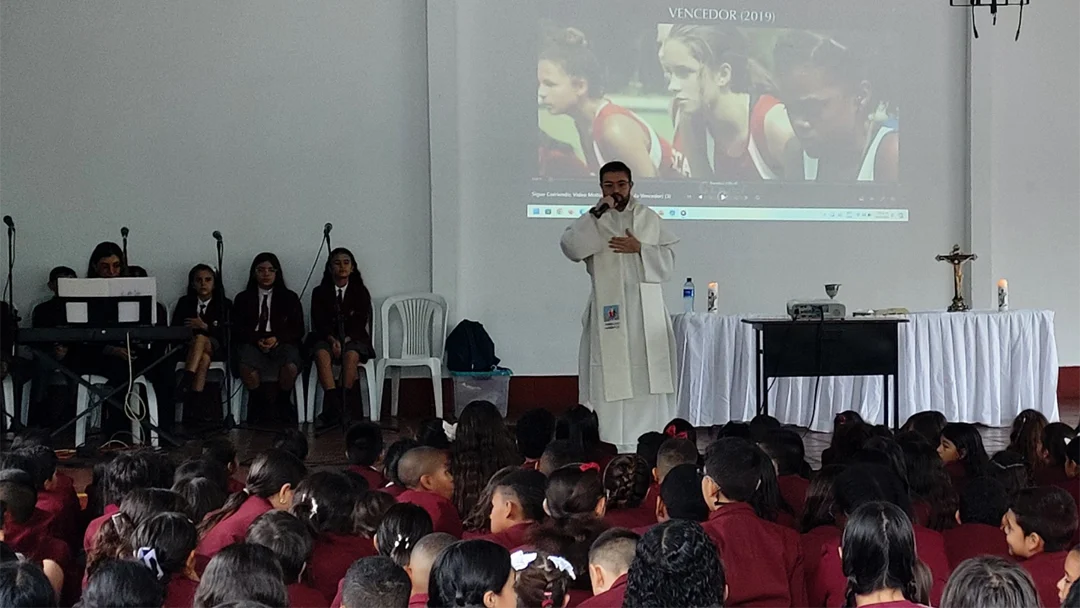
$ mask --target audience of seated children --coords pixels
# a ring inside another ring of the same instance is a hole
[[[462,539],[467,539],[485,536],[490,533],[490,520],[493,496],[496,488],[506,476],[523,468],[517,465],[510,465],[495,472],[488,481],[480,495],[478,501],[471,511],[461,519],[464,531]]]
[[[399,466],[401,458],[410,450],[421,445],[417,440],[410,438],[402,438],[392,443],[386,450],[383,461],[383,472],[388,481],[387,485],[380,490],[396,498],[407,489],[401,479],[399,473]]]
[[[107,560],[130,557],[137,548],[132,545],[132,536],[137,528],[159,514],[167,512],[178,512],[190,518],[189,506],[184,498],[175,492],[158,488],[139,488],[128,493],[121,502],[119,511],[108,518],[99,528],[92,541],[92,547],[87,554],[86,565],[87,575],[91,577],[98,566]]]
[[[365,608],[369,607],[402,608],[409,606],[409,597],[411,586],[410,579],[404,570],[388,558],[381,556],[369,556],[358,560],[349,567],[342,582],[342,608]]]
[[[956,569],[950,577],[945,589],[939,608],[963,608],[984,607],[1007,608],[1028,608],[1039,605],[1034,584],[1027,572],[1012,560],[994,556],[983,556],[964,560]]]
[[[920,435],[934,447],[939,446],[941,432],[948,421],[942,412],[932,410],[928,410],[911,415],[900,429],[900,433],[914,432]]]
[[[1034,471],[1034,486],[1058,485],[1069,482],[1064,469],[1067,461],[1066,450],[1067,446],[1076,435],[1076,430],[1063,422],[1055,422],[1047,425],[1043,430],[1042,440],[1044,464]]]
[[[919,596],[925,594],[925,588],[921,594],[916,579],[916,567],[918,560],[915,549],[916,542],[911,522],[906,513],[897,506],[887,502],[869,502],[858,507],[848,516],[843,533],[841,548],[842,571],[847,580],[844,606],[914,608],[922,605]]]
[[[1077,528],[1077,508],[1071,497],[1059,487],[1038,487],[1021,490],[1003,519],[1002,528],[1011,553],[1030,574],[1035,584],[1041,606],[1047,607],[1057,605],[1057,582],[1061,579],[1070,543]]]
[[[335,595],[338,583],[343,577],[350,564],[357,559],[377,554],[371,538],[356,534],[353,516],[359,494],[345,475],[339,472],[319,471],[310,475],[296,486],[290,512],[307,525],[314,535],[313,546],[306,575],[312,587],[329,599]]]
[[[643,458],[653,473],[653,478],[643,506],[647,509],[655,510],[657,500],[659,496],[660,485],[656,478],[655,470],[657,466],[658,455],[661,445],[669,438],[662,433],[655,431],[650,431],[639,436],[635,453]]]
[[[598,464],[602,472],[608,461],[618,455],[618,448],[613,444],[601,441],[599,421],[596,412],[583,405],[575,405],[557,420],[555,438],[569,440],[583,451],[583,462],[594,462]]]
[[[554,415],[549,410],[542,408],[535,408],[527,411],[518,419],[515,430],[518,451],[524,459],[523,468],[537,470],[539,462],[548,444],[553,440],[556,422]]]
[[[455,480],[449,472],[449,459],[443,450],[425,446],[421,446],[411,450],[403,456],[398,464],[398,473],[407,489],[398,496],[399,502],[416,504],[429,513],[435,531],[447,533],[459,538],[463,535],[463,529],[459,514],[451,500],[454,492]]]
[[[769,605],[802,606],[807,602],[801,550],[798,535],[791,529],[774,523],[779,498],[774,467],[766,454],[754,444],[745,439],[730,437],[714,441],[706,450],[704,478],[701,485],[703,498],[711,513],[702,527],[715,544],[726,566],[730,605]]]
[[[797,432],[790,429],[777,429],[766,433],[757,443],[772,460],[776,470],[778,487],[783,500],[791,509],[796,520],[802,517],[805,506],[807,490],[810,482],[808,478],[803,476],[810,469],[805,460],[805,450],[802,439]]]
[[[906,514],[910,509],[910,501],[902,483],[889,468],[881,465],[856,464],[848,467],[835,479],[834,488],[837,515],[845,519],[859,507],[870,502],[887,502],[896,506]],[[809,586],[809,603],[814,606],[837,607],[842,606],[846,598],[846,578],[836,549],[841,544],[833,539],[823,544],[820,549],[820,559],[816,574]],[[941,534],[914,523],[913,528],[918,558],[930,569],[931,588],[929,595],[932,604],[937,605],[951,569]]]
[[[189,608],[193,603],[199,579],[195,571],[195,549],[197,542],[197,532],[195,526],[186,514],[175,512],[164,512],[155,515],[138,526],[132,534],[130,542],[134,557],[145,565],[155,576],[165,590],[164,608]]]
[[[334,426],[341,417],[346,404],[352,409],[361,399],[351,395],[358,379],[359,365],[373,359],[375,355],[371,334],[372,322],[372,300],[351,251],[342,247],[333,249],[327,258],[321,282],[312,290],[310,311],[313,365],[324,392],[323,409],[319,421],[322,426]],[[334,373],[333,366],[340,363],[340,376]],[[343,386],[337,386],[339,377]]]
[[[280,449],[272,449],[257,455],[251,465],[243,491],[232,494],[220,511],[207,516],[199,525],[200,541],[196,552],[205,559],[209,559],[226,546],[243,541],[249,526],[259,515],[272,510],[288,510],[291,506],[295,489],[308,473],[305,465],[293,455]]]
[[[833,429],[830,440],[830,445],[821,453],[821,464],[825,466],[831,464],[845,464],[851,460],[857,450],[861,448],[862,443],[870,436],[869,429],[861,416],[856,412],[849,410],[836,414],[833,419]]]
[[[546,476],[550,476],[554,471],[568,465],[585,461],[584,450],[578,445],[568,440],[553,440],[545,450],[538,466],[538,470]]]
[[[51,434],[44,429],[28,429],[16,436],[9,447],[10,451],[30,450],[29,454],[37,461],[40,457],[46,473],[51,467],[53,475],[44,485],[44,490],[38,494],[39,507],[47,511],[51,511],[59,506],[61,516],[70,520],[72,537],[61,539],[70,543],[73,549],[77,549],[80,540],[77,535],[81,532],[79,525],[82,516],[80,503],[72,478],[56,469],[57,460]],[[52,456],[40,454],[36,450],[44,448],[52,452]]]
[[[9,528],[26,523],[34,514],[36,499],[32,475],[20,469],[1,469],[0,474],[0,542],[13,551],[22,554],[25,558],[41,567],[49,576],[50,581],[55,581],[59,590],[72,566],[71,551],[67,544],[61,540],[42,534],[33,533],[25,534],[20,538],[12,540],[8,532]]]
[[[489,534],[480,537],[512,550],[525,544],[527,536],[531,528],[543,523],[546,517],[544,506],[547,478],[537,470],[522,469],[513,471],[498,481],[492,493],[489,520]]]
[[[421,538],[434,532],[431,520],[427,511],[418,505],[407,503],[400,503],[391,507],[385,514],[379,525],[373,540],[378,554],[388,557],[404,569],[409,566],[412,551]]]
[[[428,601],[428,588],[431,570],[437,556],[443,550],[459,540],[448,534],[442,533],[432,533],[421,538],[416,544],[411,553],[408,567],[405,569],[411,581],[411,589],[408,601],[409,608],[426,608]]]
[[[196,399],[188,399],[202,394],[205,388],[208,372],[212,361],[224,361],[225,353],[223,348],[226,343],[226,333],[232,302],[224,296],[224,291],[213,268],[205,264],[197,264],[189,270],[186,294],[178,299],[173,312],[171,324],[175,326],[184,326],[192,329],[193,334],[187,348],[183,369],[174,394],[175,401],[193,406]]]
[[[516,575],[511,565],[510,554],[505,548],[485,540],[474,539],[455,543],[439,553],[432,567],[429,583],[429,597],[428,606],[437,607],[463,606],[493,608],[516,608],[517,602],[515,589]]]
[[[201,577],[192,608],[213,608],[229,602],[257,602],[271,608],[289,606],[289,597],[281,566],[270,549],[261,545],[238,542],[222,548],[210,561]]]
[[[8,522],[5,526],[6,539],[9,545],[22,546],[29,540],[24,537],[50,537],[69,544],[75,533],[74,520],[65,518],[63,499],[46,491],[55,473],[56,455],[51,449],[40,446],[9,451],[0,460],[0,469],[16,469],[28,473],[35,492],[35,503],[28,519]]]
[[[565,608],[571,602],[570,587],[575,575],[572,565],[560,556],[554,556],[542,551],[527,551],[519,550],[511,554],[511,564],[515,572],[515,593],[517,597],[516,604],[517,608]]]
[[[346,456],[350,464],[347,470],[353,471],[363,476],[371,489],[380,489],[387,485],[387,479],[376,467],[383,450],[382,430],[377,424],[370,422],[360,422],[349,428],[345,435],[346,449]]]
[[[835,481],[845,468],[839,465],[829,465],[821,468],[816,474],[808,487],[804,513],[799,523],[800,543],[802,549],[805,579],[808,591],[815,578],[821,557],[821,547],[832,540],[838,544],[842,534],[842,526],[837,517],[835,495]]]
[[[986,474],[989,466],[989,458],[983,446],[981,435],[973,424],[965,423],[948,423],[942,431],[938,452],[952,481],[952,485],[957,492],[962,492],[967,481]]]
[[[702,475],[694,464],[682,464],[668,472],[661,487],[661,493],[656,512],[656,522],[662,523],[672,519],[682,519],[702,523],[708,519],[710,512],[702,495],[701,488]],[[634,529],[640,535],[653,526],[651,525]]]
[[[239,469],[239,463],[235,447],[229,439],[224,437],[220,437],[207,440],[203,443],[201,455],[203,459],[218,464],[224,471],[226,478],[226,484],[225,489],[228,494],[232,494],[242,491],[244,487],[244,483],[235,477]]]
[[[83,547],[85,552],[89,554],[93,546],[92,542],[98,530],[106,520],[119,511],[120,504],[126,495],[134,489],[151,487],[154,482],[151,464],[144,450],[135,452],[119,454],[106,463],[101,469],[102,473],[100,479],[96,479],[95,488],[102,505],[102,514],[89,521],[83,536]],[[89,499],[92,493],[88,487],[87,491],[88,499],[87,511],[93,513]],[[95,466],[95,473],[99,470]]]
[[[34,606],[56,606],[59,593],[41,567],[29,561],[22,561],[12,556],[6,557],[0,565],[0,605],[13,607]]]
[[[1080,544],[1070,549],[1063,566],[1064,573],[1057,583],[1058,595],[1060,601],[1064,603],[1066,598],[1074,584],[1080,577]]]
[[[174,483],[171,489],[185,499],[189,505],[192,518],[194,522],[201,522],[206,515],[221,508],[227,500],[229,495],[214,481],[207,477],[201,476],[181,478]]]
[[[454,439],[450,448],[450,468],[453,472],[453,503],[459,514],[467,515],[475,508],[486,485],[493,474],[505,467],[521,465],[522,459],[518,454],[512,438],[505,426],[503,418],[496,406],[488,401],[475,401],[465,406],[459,415]]]
[[[911,515],[913,523],[939,531],[952,527],[955,523],[955,518],[958,502],[958,497],[943,463],[936,449],[937,445],[932,445],[920,434],[912,432],[902,432],[896,436],[896,441],[903,453],[905,471],[907,476],[908,492],[912,507]]]
[[[141,608],[162,606],[165,599],[165,588],[150,569],[140,562],[123,559],[109,559],[90,578],[78,605],[82,608]]]
[[[356,501],[352,515],[354,533],[367,538],[373,539],[386,512],[393,506],[398,504],[395,498],[387,493],[379,490],[371,489],[360,494]]]
[[[553,555],[563,556],[574,568],[576,577],[571,588],[587,592],[590,588],[588,577],[588,553],[592,543],[608,526],[602,521],[606,511],[606,498],[600,474],[595,463],[567,465],[554,471],[549,477],[545,495],[544,509],[548,516],[544,523],[529,530],[526,536],[526,545]]]
[[[589,551],[589,577],[593,596],[580,604],[579,608],[622,608],[627,582],[627,576],[635,555],[636,547],[641,537],[632,531],[614,527],[602,533],[592,544]]]
[[[656,522],[655,506],[651,510],[646,508],[644,503],[652,480],[652,473],[644,459],[634,454],[618,455],[610,461],[604,471],[603,480],[606,498],[606,509],[604,520],[607,525],[613,527],[633,528],[650,525]]]
[[[247,532],[245,542],[266,547],[273,553],[282,569],[283,581],[286,585],[290,606],[310,608],[325,608],[329,606],[328,596],[304,582],[312,562],[312,551],[314,539],[311,528],[304,522],[287,512],[275,510],[261,515],[252,523]],[[342,556],[341,560],[347,565],[352,562]],[[337,580],[334,584],[335,593],[337,588]]]
[[[291,397],[299,370],[303,363],[299,349],[304,333],[304,311],[297,294],[287,288],[278,257],[272,253],[264,252],[257,255],[251,263],[246,289],[236,295],[232,315],[232,338],[238,362],[239,375],[245,387],[251,394],[249,412],[252,419],[269,422],[293,420]],[[263,378],[276,378],[276,383],[263,384]]]
[[[955,515],[957,526],[942,532],[951,567],[955,568],[962,562],[970,558],[985,555],[1009,557],[1009,546],[1000,531],[1002,519],[1008,509],[1009,499],[1004,487],[1000,482],[988,477],[980,477],[969,480],[960,498],[959,507]]]
[[[1031,480],[1035,480],[1034,473],[1045,465],[1045,451],[1042,442],[1043,431],[1049,422],[1044,415],[1036,410],[1026,409],[1018,414],[1011,425],[1008,445],[1006,451],[1013,452],[1020,455],[1023,459]]]
[[[673,520],[651,528],[637,543],[634,557],[628,571],[623,608],[650,608],[658,606],[683,606],[716,607],[741,605],[729,597],[726,568],[714,543],[699,524],[683,520]],[[789,605],[782,603],[769,605]]]

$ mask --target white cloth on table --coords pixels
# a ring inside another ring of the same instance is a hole
[[[899,324],[899,394],[901,423],[913,413],[932,409],[942,412],[950,420],[1006,427],[1023,408],[1041,411],[1051,422],[1059,419],[1057,399],[1058,364],[1052,311],[1019,310],[1006,312],[980,311],[961,313],[916,313],[909,316],[909,323]],[[676,315],[673,322],[678,354],[678,414],[699,427],[735,420],[750,420],[756,413],[755,393],[756,363],[753,327],[740,321],[748,316],[697,313]],[[833,414],[846,410],[858,411],[867,421],[883,422],[881,377],[821,377],[816,407],[814,403],[815,377],[770,379],[769,412],[783,422],[824,432],[831,431]]]
[[[596,411],[600,422],[601,439],[616,445],[623,452],[635,449],[638,436],[649,431],[658,431],[674,416],[676,399],[671,385],[658,389],[650,380],[650,359],[646,347],[646,312],[643,308],[642,285],[665,283],[670,277],[674,260],[671,246],[679,241],[661,225],[654,243],[643,241],[640,255],[620,254],[620,267],[624,295],[618,316],[626,332],[629,360],[629,399],[607,400],[605,393],[604,369],[600,346],[601,312],[596,301],[596,282],[582,319],[583,329],[579,352],[579,401]],[[573,261],[584,261],[591,277],[596,269],[594,255],[608,251],[608,234],[623,235],[634,227],[633,208],[637,203],[632,201],[623,212],[609,211],[603,217],[604,225],[598,228],[598,220],[589,214],[583,215],[564,231],[561,242],[564,254]],[[650,324],[660,331],[662,353],[653,353],[653,358],[667,359],[672,380],[677,379],[675,345],[670,316],[660,302],[654,314],[660,317]],[[655,214],[652,210],[641,208],[644,213]]]

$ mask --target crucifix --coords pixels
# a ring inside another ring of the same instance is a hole
[[[969,310],[969,308],[964,299],[962,293],[963,276],[962,265],[970,261],[977,259],[977,255],[973,253],[961,253],[960,246],[956,243],[948,255],[937,255],[935,259],[938,261],[947,261],[953,266],[954,276],[954,296],[951,305],[947,308],[948,312],[957,312]]]

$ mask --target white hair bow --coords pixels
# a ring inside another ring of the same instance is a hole
[[[576,580],[576,575],[573,567],[571,563],[563,557],[554,555],[548,556],[548,561],[558,569],[568,575],[572,580]]]
[[[525,552],[520,550],[511,554],[511,565],[515,571],[520,571],[525,569],[535,561],[538,555],[536,552]],[[546,558],[552,565],[569,576],[572,580],[576,580],[576,573],[571,563],[563,557],[555,555],[550,555]]]
[[[318,505],[316,499],[313,497],[311,497],[311,508],[310,515],[313,517],[317,514],[318,510]]]
[[[457,425],[456,423],[452,424],[443,419],[442,426],[444,431],[449,441],[454,441],[456,437],[456,431]]]
[[[160,566],[155,550],[150,547],[139,547],[135,553],[135,557],[145,565],[146,567],[155,572],[156,577],[160,580],[164,577],[164,573]]]

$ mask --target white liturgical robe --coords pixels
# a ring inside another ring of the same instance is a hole
[[[583,330],[579,353],[579,401],[598,413],[602,440],[618,445],[620,452],[633,452],[639,435],[649,431],[660,431],[675,414],[677,404],[675,392],[676,364],[675,342],[670,318],[663,301],[662,284],[670,278],[674,262],[673,246],[679,240],[663,227],[660,216],[632,198],[622,213],[612,208],[598,219],[589,213],[581,216],[562,234],[561,249],[572,262],[584,261],[592,280],[592,292],[583,317]],[[627,229],[641,242],[641,254],[616,253],[609,246],[610,238],[626,236]]]

